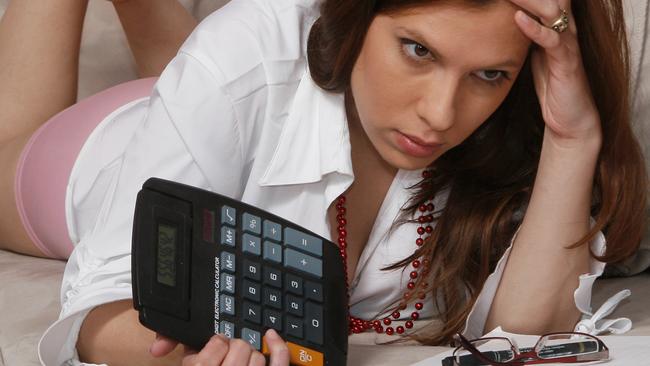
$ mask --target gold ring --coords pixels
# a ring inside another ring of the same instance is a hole
[[[569,26],[569,19],[567,11],[563,9],[559,9],[561,10],[561,14],[558,19],[554,21],[552,25],[549,27],[558,33],[561,33],[565,31]]]

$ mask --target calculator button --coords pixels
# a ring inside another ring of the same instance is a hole
[[[265,327],[273,328],[279,332],[282,330],[282,313],[278,312],[279,311],[267,310],[265,308],[264,313],[264,320],[263,322]]]
[[[263,281],[264,283],[277,288],[281,288],[282,284],[282,274],[280,270],[273,268],[267,266],[267,267],[264,268],[264,277]]]
[[[298,366],[324,366],[324,361],[323,355],[322,353],[297,344],[290,342],[286,342],[289,350],[290,356],[290,364]],[[268,347],[266,342],[263,342],[263,346],[262,353],[267,356],[270,355],[270,350]]]
[[[221,255],[221,260],[220,269],[234,273],[236,268],[235,263],[235,255],[231,253],[226,252],[222,252]]]
[[[322,286],[321,284],[310,281],[306,281],[305,286],[305,296],[309,299],[321,302],[323,301],[322,292]]]
[[[259,332],[246,328],[242,328],[242,330],[241,339],[242,339],[250,344],[256,350],[261,350],[261,335]]]
[[[235,247],[236,235],[236,230],[227,226],[223,226],[221,229],[221,244],[233,247]]]
[[[263,256],[264,260],[271,261],[277,263],[282,263],[282,247],[278,244],[273,243],[265,240],[264,245],[264,252]]]
[[[289,335],[299,338],[303,338],[303,325],[302,320],[291,316],[287,316],[286,319],[286,330]]]
[[[227,273],[221,273],[221,279],[220,283],[222,291],[227,293],[234,294],[235,292],[235,276],[232,275]]]
[[[248,213],[244,213],[242,217],[243,222],[242,227],[244,231],[259,235],[261,234],[261,221],[259,217]]]
[[[273,222],[269,220],[264,220],[263,223],[264,238],[268,238],[275,241],[280,242],[281,240],[281,234],[282,232],[281,225],[277,223]]]
[[[227,224],[232,226],[236,226],[236,210],[233,208],[226,205],[224,205],[223,207],[222,205],[221,216],[221,224]]]
[[[295,269],[315,276],[321,278],[322,276],[322,261],[316,258],[291,249],[286,249],[285,251],[284,266]]]
[[[215,212],[204,208],[203,213],[203,223],[202,232],[203,240],[207,242],[214,243],[215,241]]]
[[[235,336],[235,326],[233,323],[226,321],[221,321],[219,325],[219,333],[232,340]]]
[[[260,301],[261,296],[260,291],[261,291],[260,286],[260,284],[256,283],[246,280],[244,280],[243,290],[244,292],[244,297],[250,300],[252,300],[259,303]]]
[[[265,288],[264,291],[264,305],[267,306],[273,307],[277,309],[282,309],[282,293],[278,290]]]
[[[322,256],[322,240],[316,237],[312,236],[291,228],[285,228],[284,232],[285,236],[285,244],[309,252],[318,256]]]
[[[303,282],[302,278],[299,277],[291,274],[286,274],[286,280],[285,287],[287,291],[298,295],[302,295],[303,293]]]
[[[248,234],[244,234],[242,238],[242,248],[243,252],[247,252],[256,255],[261,255],[261,238]]]
[[[316,344],[323,345],[323,313],[322,306],[308,301],[305,305],[305,317],[306,339]]]
[[[233,316],[235,315],[235,301],[234,297],[228,295],[222,294],[220,296],[220,302],[221,314],[225,314]]]
[[[244,260],[243,262],[244,268],[244,277],[252,279],[256,281],[260,281],[261,279],[261,267],[259,263],[248,260]]]
[[[244,319],[250,322],[257,324],[261,324],[261,310],[260,306],[246,301],[244,301],[243,308],[243,313]]]
[[[303,302],[301,299],[291,295],[287,295],[287,312],[294,315],[302,317],[303,313]]]

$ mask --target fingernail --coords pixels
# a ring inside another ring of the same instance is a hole
[[[277,339],[279,336],[276,331],[271,328],[269,328],[266,333],[266,336],[269,337],[269,336],[274,339]]]
[[[521,11],[517,11],[516,16],[518,17],[520,21],[524,23],[529,24],[531,19],[523,12]]]

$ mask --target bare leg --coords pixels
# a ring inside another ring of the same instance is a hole
[[[43,256],[42,252],[31,242],[20,221],[14,198],[14,178],[18,157],[30,135],[41,125],[51,117],[75,102],[77,90],[78,58],[82,26],[88,0],[63,0],[49,1],[15,0],[9,2],[6,12],[0,21],[0,102],[0,172],[0,213],[0,247],[29,255]]]
[[[176,0],[112,0],[126,34],[138,68],[139,77],[159,76],[164,68],[176,54],[181,45],[199,22]]]

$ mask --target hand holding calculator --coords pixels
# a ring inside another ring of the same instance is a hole
[[[134,220],[132,248],[133,305],[139,312],[140,322],[148,328],[191,347],[201,349],[216,332],[231,338],[241,338],[257,349],[268,355],[262,336],[268,327],[274,329],[288,342],[292,365],[345,365],[347,353],[347,296],[343,264],[336,245],[300,226],[251,205],[205,190],[153,177],[145,182],[137,198]]]

